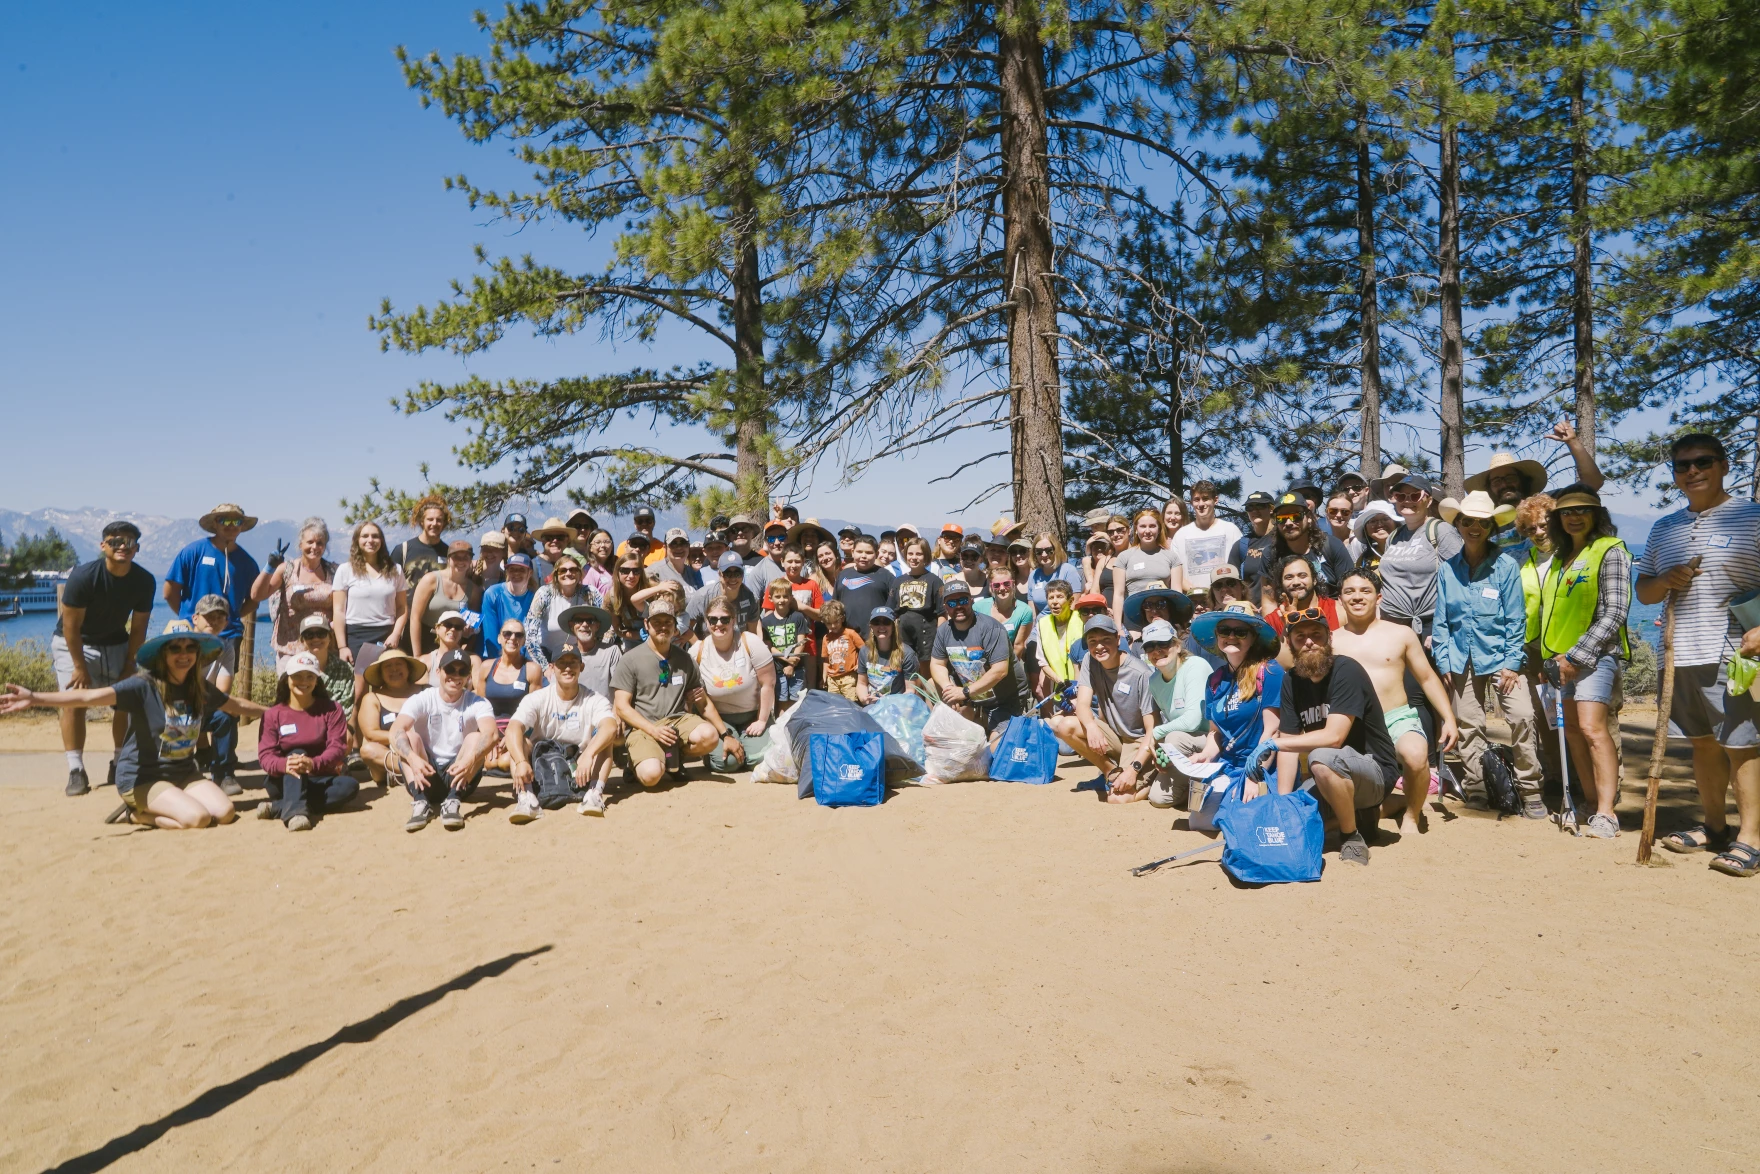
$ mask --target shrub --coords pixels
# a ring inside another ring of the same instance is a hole
[[[15,683],[36,692],[56,691],[57,684],[48,647],[41,642],[32,638],[13,642],[0,637],[0,683]]]
[[[1657,694],[1659,685],[1659,660],[1656,650],[1633,632],[1631,638],[1632,658],[1626,669],[1623,686],[1624,694],[1628,696],[1643,696],[1652,697]]]

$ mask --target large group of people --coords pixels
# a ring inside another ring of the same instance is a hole
[[[1760,656],[1760,631],[1737,618],[1760,583],[1760,505],[1728,495],[1729,458],[1716,436],[1693,433],[1674,440],[1669,461],[1683,507],[1657,521],[1636,564],[1599,496],[1603,476],[1571,427],[1562,421],[1552,432],[1575,466],[1572,483],[1549,491],[1545,465],[1498,453],[1455,501],[1423,474],[1395,465],[1249,493],[1230,508],[1210,481],[1133,512],[1090,511],[1070,542],[1002,516],[987,527],[827,528],[788,503],[658,535],[653,510],[641,509],[620,541],[583,509],[533,526],[518,512],[473,542],[450,536],[452,514],[438,496],[417,503],[410,538],[393,545],[375,522],[355,526],[342,561],[332,561],[330,528],[314,517],[262,567],[238,542],[257,522],[235,503],[216,505],[165,577],[162,599],[180,618],[148,638],[156,582],[134,562],[141,531],[126,519],[105,527],[100,557],[70,573],[52,646],[57,692],[8,685],[0,710],[59,707],[72,796],[91,790],[83,759],[86,708],[114,707],[112,782],[136,822],[190,828],[234,819],[241,721],[260,723],[257,757],[270,796],[255,813],[303,831],[356,796],[359,776],[409,792],[412,833],[435,821],[455,831],[485,774],[510,780],[515,824],[566,806],[603,816],[608,786],[654,787],[700,758],[718,772],[755,764],[777,719],[814,688],[863,706],[911,689],[995,734],[1014,717],[1043,717],[1069,751],[1092,764],[1109,801],[1197,809],[1200,795],[1311,787],[1348,862],[1368,863],[1371,828],[1385,816],[1407,834],[1426,831],[1427,810],[1446,799],[1546,820],[1567,766],[1581,793],[1581,835],[1620,835],[1618,717],[1632,644],[1631,599],[1675,606],[1673,733],[1690,741],[1703,817],[1661,841],[1674,852],[1710,852],[1712,867],[1736,877],[1760,873],[1760,741],[1753,698],[1728,691],[1731,657]],[[242,624],[267,604],[277,683],[268,707],[233,694]],[[1724,817],[1732,783],[1741,821]]]

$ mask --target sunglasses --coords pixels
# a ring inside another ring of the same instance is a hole
[[[1158,642],[1145,642],[1144,645],[1145,652],[1150,653],[1165,652],[1173,647],[1172,642]]]
[[[123,537],[114,537],[104,540],[103,545],[112,549],[119,550],[134,548],[138,548],[138,541]]]
[[[969,597],[963,596],[954,600],[949,600],[945,602],[945,610],[951,612],[963,608],[970,608],[972,603]]]
[[[463,678],[468,676],[470,670],[460,665],[455,664],[449,666],[443,670],[443,675],[448,677]]]
[[[167,645],[166,652],[176,655],[195,654],[200,650],[198,643],[187,641],[178,641]]]
[[[1055,553],[1055,548],[1049,546],[1035,547],[1035,553],[1044,555]]]
[[[1555,512],[1562,517],[1581,517],[1593,515],[1594,511],[1593,507],[1581,506],[1571,506],[1569,507],[1559,507]]]
[[[708,626],[715,627],[732,624],[732,617],[724,615],[713,615],[706,617],[706,622]]]
[[[990,585],[992,592],[1005,592],[1014,590],[1014,584],[1012,580],[993,581]]]
[[[1310,621],[1326,622],[1325,613],[1318,607],[1310,607],[1299,612],[1289,612],[1284,615],[1286,627],[1297,622]]]
[[[300,639],[305,642],[321,641],[329,639],[330,633],[322,630],[315,630],[301,635]]]
[[[1253,629],[1241,626],[1227,625],[1221,625],[1215,630],[1218,640],[1232,638],[1245,639],[1250,638],[1255,634]]]
[[[242,526],[242,519],[234,518],[222,518],[216,520],[215,524],[219,527],[236,528]]]
[[[1701,456],[1696,458],[1678,459],[1673,460],[1673,470],[1677,475],[1691,470],[1707,471],[1715,467],[1720,459],[1714,456]]]
[[[658,682],[661,687],[669,687],[672,679],[672,668],[669,661],[662,659],[659,665],[658,674]]]
[[[439,627],[450,630],[463,631],[465,626],[461,621],[454,620],[444,622]]]
[[[882,627],[890,629],[893,625],[893,621],[885,618],[877,618],[870,621],[870,628]]]
[[[643,569],[639,567],[619,567],[617,572],[621,575],[628,574],[640,574]]]
[[[500,640],[504,642],[512,640],[524,640],[525,633],[523,629],[510,629],[500,633]]]

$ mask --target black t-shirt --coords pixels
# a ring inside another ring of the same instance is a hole
[[[890,572],[878,566],[864,572],[849,566],[839,571],[834,590],[834,598],[845,605],[848,621],[865,639],[868,634],[869,617],[874,609],[888,602],[894,578]]]
[[[1373,758],[1380,766],[1387,784],[1400,777],[1393,742],[1387,731],[1384,713],[1373,684],[1364,668],[1347,656],[1335,656],[1332,670],[1323,681],[1313,682],[1293,671],[1285,672],[1281,699],[1280,730],[1285,733],[1311,732],[1323,728],[1330,714],[1344,714],[1354,719],[1344,745]]]
[[[1319,551],[1310,548],[1307,554],[1318,580],[1318,593],[1329,598],[1337,598],[1339,584],[1356,567],[1348,547],[1335,536],[1328,533],[1321,536]],[[1275,532],[1250,543],[1241,578],[1248,584],[1251,599],[1256,602],[1262,598],[1261,591],[1268,585],[1275,598],[1281,585],[1265,583],[1269,573],[1286,554],[1281,549]]]
[[[807,640],[806,648],[810,651],[812,624],[804,614],[796,610],[783,619],[773,612],[764,612],[760,621],[767,645],[774,656],[780,657],[794,655],[796,646],[803,638]]]
[[[895,579],[889,590],[888,602],[895,612],[913,611],[918,613],[931,623],[936,622],[940,615],[944,593],[944,581],[926,568],[920,576],[904,575]]]
[[[107,571],[105,561],[101,558],[78,566],[70,573],[60,601],[68,607],[85,609],[81,630],[81,641],[85,646],[106,647],[126,644],[129,637],[127,626],[133,613],[150,613],[154,605],[155,577],[141,567],[131,564],[127,573],[119,578]],[[54,637],[64,635],[59,617],[53,632]]]
[[[116,710],[126,713],[129,719],[125,741],[115,753],[115,781],[119,794],[128,794],[138,785],[162,781],[184,782],[193,780],[198,774],[194,753],[196,742],[208,718],[228,701],[228,697],[204,679],[201,683],[203,701],[200,714],[193,713],[182,701],[174,701],[168,712],[162,700],[158,682],[146,674],[138,674],[115,684]]]
[[[411,537],[400,543],[389,552],[391,561],[403,570],[411,599],[423,576],[427,573],[444,567],[447,563],[448,544],[444,542],[430,544],[417,537]]]

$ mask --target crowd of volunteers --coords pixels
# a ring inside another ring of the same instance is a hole
[[[255,722],[268,797],[254,813],[301,831],[351,802],[365,779],[409,792],[408,829],[459,828],[484,776],[509,779],[515,824],[565,806],[603,816],[608,787],[651,788],[700,758],[714,771],[741,770],[763,755],[772,723],[813,689],[865,706],[910,689],[992,732],[1017,715],[1044,717],[1067,749],[1093,765],[1108,800],[1187,808],[1216,776],[1256,789],[1311,788],[1347,862],[1367,863],[1373,828],[1383,815],[1414,834],[1444,799],[1546,820],[1568,763],[1582,835],[1619,836],[1619,707],[1633,644],[1629,607],[1675,599],[1672,734],[1690,741],[1702,820],[1661,840],[1673,852],[1709,852],[1713,869],[1743,878],[1760,871],[1760,743],[1751,684],[1760,651],[1760,505],[1727,493],[1728,455],[1714,435],[1681,435],[1669,455],[1682,507],[1656,521],[1635,565],[1599,495],[1603,475],[1568,423],[1552,431],[1575,467],[1572,483],[1550,489],[1544,464],[1496,453],[1456,502],[1423,475],[1394,464],[1223,503],[1211,481],[1127,514],[1091,511],[1068,543],[1004,517],[988,527],[829,529],[780,502],[769,517],[714,518],[706,532],[664,531],[645,508],[620,540],[582,509],[533,527],[517,512],[473,542],[452,536],[448,504],[432,496],[415,507],[412,536],[392,546],[376,523],[358,524],[334,559],[329,526],[314,517],[262,567],[238,542],[257,522],[235,503],[215,506],[166,574],[161,598],[180,617],[156,635],[146,630],[160,587],[134,560],[142,533],[126,519],[104,528],[101,556],[69,575],[52,644],[58,692],[7,685],[0,711],[59,707],[72,796],[87,793],[84,710],[112,706],[119,817],[171,829],[233,820],[241,722]],[[244,619],[266,604],[277,669],[272,705],[232,695]],[[1733,782],[1740,825],[1724,817]]]

